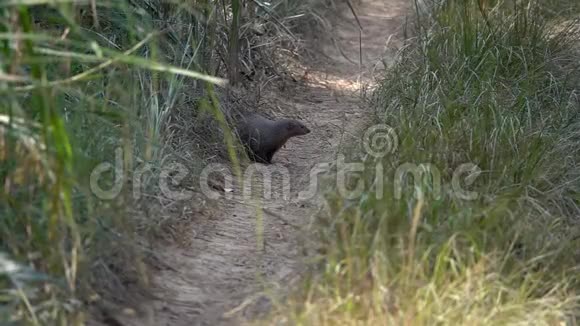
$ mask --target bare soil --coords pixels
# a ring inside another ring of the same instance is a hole
[[[238,325],[255,319],[269,310],[273,302],[297,286],[305,267],[310,239],[308,229],[310,218],[321,206],[321,194],[304,200],[297,198],[300,192],[308,189],[311,182],[310,172],[317,163],[332,163],[343,145],[359,140],[364,120],[369,114],[361,99],[361,90],[364,84],[372,85],[372,74],[383,67],[382,61],[391,62],[402,39],[405,17],[412,5],[412,1],[396,0],[365,0],[353,3],[362,27],[362,32],[349,8],[341,2],[339,14],[328,14],[332,28],[331,34],[312,33],[307,40],[314,55],[308,59],[302,59],[294,64],[294,75],[298,82],[282,91],[273,87],[263,95],[276,115],[298,117],[313,131],[309,135],[292,139],[275,155],[270,169],[288,171],[291,185],[289,199],[281,198],[281,174],[273,174],[271,199],[260,196],[257,189],[264,185],[259,173],[254,177],[253,200],[242,197],[242,189],[234,184],[231,199],[220,199],[215,214],[206,218],[198,218],[182,233],[189,237],[185,243],[159,245],[155,250],[160,263],[152,281],[154,300],[143,302],[145,314],[137,316],[121,316],[117,319],[127,325],[175,326],[208,325]],[[260,241],[260,220],[263,221],[263,241]],[[260,219],[259,208],[264,208]]]

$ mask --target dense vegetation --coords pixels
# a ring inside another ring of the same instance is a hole
[[[551,324],[578,317],[579,262],[580,170],[579,38],[577,1],[508,1],[495,5],[490,1],[442,0],[430,15],[416,17],[415,35],[401,52],[398,63],[385,75],[371,102],[376,123],[392,126],[397,146],[386,156],[376,157],[357,150],[352,157],[363,157],[368,168],[353,181],[364,181],[365,193],[352,200],[331,187],[327,197],[331,212],[318,218],[322,269],[312,274],[303,292],[295,297],[291,311],[286,305],[281,316],[304,325],[365,324]],[[123,301],[126,287],[147,282],[145,262],[147,238],[170,223],[155,213],[154,203],[159,201],[157,176],[161,166],[178,158],[187,162],[193,173],[217,151],[236,162],[229,137],[225,148],[222,136],[207,132],[207,111],[213,123],[224,123],[217,104],[226,78],[232,84],[257,70],[276,67],[266,47],[254,46],[266,37],[268,44],[290,46],[294,17],[308,20],[308,1],[282,1],[269,5],[256,1],[192,1],[187,5],[176,1],[114,0],[82,2],[5,0],[0,3],[0,324],[25,322],[34,325],[81,324],[87,307],[96,306],[103,297]],[[478,167],[461,187],[477,193],[476,199],[460,197],[452,175],[465,162]],[[397,171],[405,163],[417,164],[416,177],[404,179],[401,193],[396,192]],[[376,165],[384,167],[385,193],[376,198]],[[152,173],[144,174],[135,197],[133,173],[147,165]],[[419,179],[422,169],[428,177],[435,169],[442,175],[440,189],[432,178]],[[104,163],[119,163],[125,174],[115,174]],[[96,168],[104,168],[99,178],[90,178]],[[120,190],[98,194],[98,189],[114,189],[121,184]]]
[[[288,30],[305,15],[306,1],[294,2],[281,1],[271,4],[249,1],[117,1],[33,1],[9,0],[0,3],[0,324],[23,322],[40,325],[81,323],[87,307],[96,306],[104,297],[117,302],[126,299],[128,287],[147,283],[144,258],[147,254],[147,239],[172,222],[166,215],[156,214],[155,203],[165,200],[158,193],[160,168],[178,158],[189,166],[191,176],[216,152],[222,152],[224,159],[235,158],[231,138],[226,137],[229,152],[214,127],[225,121],[218,108],[226,80],[235,87],[243,77],[262,69],[271,75],[276,65],[268,51],[293,39]],[[255,46],[263,42],[272,46]]]
[[[352,158],[362,157],[366,166],[364,174],[352,175],[352,188],[360,181],[366,186],[362,194],[348,198],[335,187],[326,194],[330,213],[319,216],[317,229],[322,241],[319,273],[314,273],[301,293],[295,297],[292,312],[285,306],[277,316],[303,325],[506,325],[562,325],[579,317],[578,280],[580,228],[577,221],[580,214],[580,104],[578,97],[580,74],[578,58],[580,39],[577,2],[507,1],[495,4],[485,1],[449,1],[440,1],[431,14],[416,17],[414,36],[401,51],[398,62],[383,78],[371,101],[376,123],[389,125],[394,133],[375,134],[376,145],[382,143],[384,156],[374,155],[363,148],[353,153]],[[383,194],[379,193],[380,181],[384,181]]]

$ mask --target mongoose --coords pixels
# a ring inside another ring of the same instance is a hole
[[[273,121],[257,114],[251,114],[239,120],[237,130],[241,140],[251,160],[261,163],[270,164],[273,156],[287,141],[291,137],[304,135],[310,133],[310,130],[302,123],[296,120],[290,119],[282,119]]]

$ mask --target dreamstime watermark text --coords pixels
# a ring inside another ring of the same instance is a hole
[[[338,154],[333,161],[319,163],[303,173],[296,171],[292,172],[286,167],[278,164],[266,165],[257,163],[251,164],[241,173],[241,186],[226,164],[208,164],[201,171],[197,171],[198,177],[193,178],[193,171],[183,164],[174,162],[155,169],[148,163],[136,168],[132,173],[125,171],[123,152],[121,148],[115,149],[115,163],[103,162],[94,168],[90,177],[90,187],[94,195],[103,200],[110,200],[116,198],[127,184],[133,185],[132,193],[135,199],[141,198],[145,177],[158,182],[158,189],[164,197],[173,200],[186,200],[191,198],[195,193],[187,188],[197,188],[206,198],[215,199],[222,197],[229,199],[240,196],[245,200],[251,198],[256,190],[264,200],[270,200],[274,197],[290,200],[294,194],[299,201],[306,201],[315,197],[319,190],[319,179],[321,175],[333,176],[332,182],[335,182],[336,189],[345,199],[356,199],[371,191],[377,199],[382,199],[385,195],[387,187],[392,187],[392,193],[395,199],[401,199],[411,177],[413,191],[416,196],[424,196],[426,190],[436,199],[441,198],[443,190],[450,191],[457,199],[472,200],[479,198],[477,193],[464,188],[472,185],[481,173],[481,169],[474,163],[461,164],[451,172],[451,180],[444,186],[439,167],[430,163],[414,163],[408,162],[400,164],[394,169],[385,170],[383,162],[389,162],[389,155],[395,154],[399,145],[399,140],[393,128],[383,123],[368,128],[362,138],[363,151],[372,158],[364,162],[346,162],[346,155]],[[298,182],[304,189],[291,190],[291,177],[302,180],[306,177],[307,182]],[[189,176],[199,184],[185,187],[181,184]],[[106,173],[112,173],[113,177],[109,177],[107,188],[100,184]],[[370,185],[364,184],[367,179],[373,180]],[[158,174],[157,178],[151,178],[153,173]],[[364,178],[370,174],[374,178]],[[388,177],[384,172],[390,172]],[[353,179],[356,183],[353,187]]]

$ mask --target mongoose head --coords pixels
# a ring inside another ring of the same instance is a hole
[[[288,132],[289,137],[304,135],[305,135],[311,132],[305,125],[300,122],[296,120],[287,120],[286,128]]]

